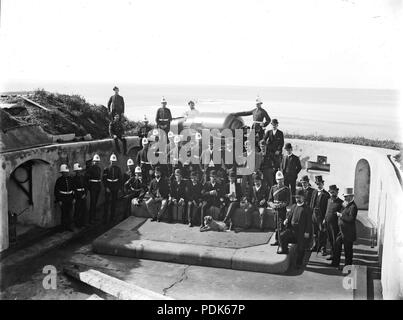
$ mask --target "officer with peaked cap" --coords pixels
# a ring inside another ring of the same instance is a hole
[[[284,180],[284,176],[282,172],[278,171],[275,176],[277,184],[271,187],[268,198],[269,206],[275,213],[276,225],[276,238],[275,236],[276,241],[272,245],[281,247],[281,240],[279,236],[284,229],[284,225],[283,223],[286,218],[287,207],[290,201],[290,189],[285,185]]]
[[[75,163],[73,167],[75,174],[72,178],[73,185],[75,197],[74,214],[74,222],[77,227],[81,227],[89,223],[89,218],[87,210],[87,193],[88,191],[86,179],[83,174],[83,170],[79,163]]]
[[[122,175],[120,167],[117,164],[117,158],[115,154],[110,155],[110,165],[104,169],[103,174],[103,182],[105,190],[104,220],[105,225],[116,219],[115,213],[118,193],[122,186]]]
[[[120,119],[123,114],[124,114],[124,110],[125,106],[123,97],[119,94],[119,88],[115,86],[112,90],[116,93],[115,94],[111,96],[109,100],[107,105],[108,109],[108,111],[111,115],[113,119],[116,113],[117,114],[118,114]]]
[[[302,267],[305,250],[305,245],[307,238],[308,240],[312,231],[311,214],[310,208],[305,203],[303,188],[298,188],[295,195],[296,203],[292,205],[284,221],[285,230],[281,232],[280,239],[281,247],[278,252],[280,254],[288,254],[288,245],[295,242],[297,255],[296,260],[296,268],[301,268]]]
[[[166,107],[167,103],[167,102],[163,96],[161,103],[162,107],[161,107],[157,110],[156,117],[155,122],[156,120],[157,127],[165,131],[166,135],[169,132],[170,128],[170,124],[172,120],[172,117],[170,109]]]
[[[95,154],[92,161],[92,165],[86,170],[86,179],[90,197],[89,223],[94,225],[96,218],[96,209],[101,188],[102,176],[102,170],[100,166],[100,156],[97,154]]]
[[[59,205],[61,209],[61,223],[64,230],[74,231],[73,226],[73,205],[75,201],[74,198],[74,192],[72,179],[69,175],[69,170],[67,164],[62,164],[60,167],[60,171],[61,175],[56,181],[54,188],[54,194],[55,200]]]
[[[358,210],[356,203],[354,201],[354,191],[352,187],[346,188],[343,194],[344,199],[342,211],[337,213],[338,219],[339,232],[336,239],[334,256],[332,266],[338,267],[340,263],[341,252],[342,250],[342,246],[344,246],[345,260],[345,265],[352,265],[353,261],[353,242],[356,241],[356,221]]]

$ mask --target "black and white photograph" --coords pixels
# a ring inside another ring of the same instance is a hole
[[[0,300],[129,300],[147,304],[149,318],[251,319],[252,300],[403,300],[403,110],[401,106],[403,6],[402,0],[59,0],[0,0]]]

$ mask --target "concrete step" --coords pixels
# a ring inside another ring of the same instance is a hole
[[[225,232],[200,232],[197,227],[190,228],[186,225],[151,222],[143,218],[135,217],[130,217],[95,240],[92,245],[93,249],[96,253],[177,263],[240,270],[278,274],[285,273],[293,262],[295,248],[292,244],[288,255],[280,255],[276,253],[278,247],[269,245],[275,240],[271,233],[266,233],[266,240],[253,241],[253,232],[243,234],[241,232],[237,234],[231,231]],[[255,237],[259,236],[262,240],[262,235],[255,233]],[[202,245],[206,242],[210,245]]]

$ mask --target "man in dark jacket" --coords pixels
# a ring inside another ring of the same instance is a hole
[[[311,248],[312,253],[315,251],[318,252],[321,250],[323,256],[327,256],[326,247],[326,233],[325,216],[327,208],[328,200],[330,196],[328,192],[324,188],[324,181],[322,176],[315,176],[315,182],[318,188],[313,191],[310,206],[313,212],[312,216],[313,228],[313,244]]]
[[[157,127],[165,131],[167,135],[170,130],[170,124],[172,120],[172,117],[170,109],[166,107],[167,103],[167,102],[163,96],[161,103],[162,107],[157,110],[155,121],[156,121]]]
[[[240,207],[240,202],[243,197],[243,193],[240,184],[236,182],[237,175],[235,171],[230,171],[229,178],[229,182],[225,185],[224,192],[224,197],[225,201],[228,206],[227,212],[223,222],[227,223],[228,222],[231,224],[229,230],[232,230],[232,217],[236,210],[236,209]]]
[[[224,202],[223,187],[217,180],[217,174],[215,170],[210,171],[210,181],[206,182],[203,187],[202,191],[203,201],[204,199],[201,209],[201,228],[203,225],[204,216],[211,207],[215,207],[222,210],[224,206]]]
[[[299,157],[293,154],[293,150],[290,143],[286,143],[284,148],[287,154],[283,156],[283,159],[281,165],[281,171],[283,172],[285,185],[290,188],[292,196],[295,194],[296,182],[298,175],[301,170],[301,165]],[[295,203],[295,199],[293,198],[291,203]]]
[[[125,197],[127,200],[127,207],[125,215],[126,218],[130,213],[132,203],[137,206],[143,201],[145,195],[148,190],[147,185],[142,177],[142,172],[140,167],[136,167],[133,174],[130,170],[130,177],[125,181],[124,186]]]
[[[95,154],[92,161],[92,165],[86,170],[87,183],[90,195],[90,205],[89,216],[90,214],[89,220],[90,224],[95,223],[96,217],[96,209],[101,189],[102,175],[102,170],[99,165],[100,161],[100,156],[97,154]]]
[[[326,228],[331,250],[330,255],[326,260],[333,260],[336,239],[339,232],[337,212],[342,212],[342,205],[343,201],[338,197],[338,192],[339,190],[336,185],[329,185],[329,191],[330,197],[327,204],[327,208],[325,216]]]
[[[111,115],[113,119],[116,113],[117,114],[118,114],[120,119],[123,114],[124,114],[124,110],[125,106],[123,97],[119,95],[119,90],[120,89],[115,86],[112,90],[116,93],[112,96],[111,96],[109,100],[107,105],[108,109],[108,111]]]
[[[336,239],[334,256],[333,259],[332,266],[338,267],[340,263],[340,259],[342,247],[344,244],[345,261],[345,265],[352,265],[353,259],[353,243],[356,239],[356,219],[358,211],[357,206],[354,201],[354,195],[353,188],[346,188],[345,192],[343,195],[345,200],[343,203],[343,207],[342,211],[337,213],[338,218],[339,232]]]
[[[149,144],[149,142],[147,138],[142,138],[142,149],[137,153],[136,158],[136,165],[140,167],[142,171],[142,176],[147,184],[151,181],[152,177],[152,167],[151,163],[148,158]]]
[[[306,175],[304,175],[300,180],[302,188],[304,192],[304,196],[305,202],[309,208],[311,202],[312,194],[314,190],[314,188],[312,188],[310,184],[309,177]]]
[[[141,147],[142,145],[143,138],[148,138],[148,135],[152,128],[149,124],[148,118],[144,115],[143,123],[139,129],[138,134],[138,135],[141,140]]]
[[[260,150],[259,154],[261,154],[262,160],[259,168],[255,168],[258,169],[262,172],[263,176],[263,181],[269,190],[275,183],[275,163],[273,155],[269,152],[268,151],[267,146],[264,141],[265,140],[261,140],[260,145]]]
[[[160,222],[167,209],[169,202],[169,192],[170,192],[168,183],[166,178],[162,176],[161,168],[157,166],[154,173],[156,177],[151,181],[149,189],[150,199],[147,200],[146,203],[147,208],[152,217],[151,221],[156,221]]]
[[[263,139],[264,133],[264,129],[271,121],[271,119],[266,110],[261,107],[263,103],[259,97],[256,100],[256,108],[253,109],[249,111],[243,112],[238,112],[233,114],[233,115],[238,116],[248,116],[252,115],[253,117],[253,122],[252,129],[255,129],[255,145],[257,146],[258,142]]]
[[[61,223],[64,230],[74,231],[73,224],[73,205],[75,201],[74,196],[73,182],[69,174],[69,170],[66,164],[62,164],[60,167],[60,171],[61,175],[56,181],[54,188],[54,194],[55,200],[59,205],[61,209]]]
[[[279,123],[277,119],[273,119],[271,123],[272,125],[272,129],[267,131],[265,134],[264,139],[266,143],[267,147],[267,152],[271,154],[274,160],[274,170],[277,171],[281,168],[280,167],[282,156],[282,152],[284,145],[284,136],[282,131],[278,129],[278,125]]]
[[[185,210],[186,200],[185,202],[186,196],[186,181],[182,179],[182,174],[181,169],[176,169],[174,173],[174,178],[171,183],[170,188],[170,196],[171,216],[182,218],[182,222],[185,223]],[[175,211],[178,214],[174,214]]]
[[[122,121],[118,114],[115,114],[113,120],[110,122],[109,127],[109,133],[111,138],[114,139],[116,150],[120,154],[119,139],[122,143],[123,147],[123,154],[126,155],[127,151],[127,143],[125,138],[123,137],[125,132]]]
[[[88,189],[86,180],[82,172],[82,169],[79,163],[75,163],[73,167],[73,171],[75,172],[75,176],[72,177],[75,198],[74,213],[74,222],[77,227],[81,227],[84,225],[88,225],[89,221],[87,213],[87,193]]]
[[[118,193],[122,186],[122,175],[120,167],[117,164],[117,158],[115,154],[110,155],[110,165],[104,169],[103,174],[103,182],[105,190],[104,218],[104,222],[105,224],[116,220],[115,214],[117,201],[118,197]]]
[[[305,204],[304,191],[299,187],[295,195],[296,200],[296,204],[293,204],[290,209],[284,222],[286,228],[280,235],[281,249],[277,252],[280,254],[288,254],[288,243],[296,243],[296,249],[297,253],[296,262],[296,268],[301,268],[302,267],[305,250],[306,238],[308,240],[312,231],[311,214],[311,209]]]
[[[192,171],[190,174],[190,180],[188,183],[186,190],[186,198],[188,202],[187,208],[187,212],[189,227],[193,227],[195,217],[203,204],[203,198],[202,193],[203,185],[199,182],[200,174],[196,171]]]
[[[281,247],[281,242],[280,235],[284,228],[284,223],[283,223],[286,218],[287,207],[290,201],[290,192],[289,188],[285,185],[284,180],[284,176],[280,170],[276,174],[276,180],[277,184],[273,186],[270,190],[268,200],[269,207],[273,210],[275,214],[276,224],[276,235],[275,237],[276,241],[271,245]]]

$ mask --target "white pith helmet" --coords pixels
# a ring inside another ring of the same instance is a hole
[[[79,163],[74,163],[73,167],[73,171],[81,171],[82,169],[82,168]]]
[[[195,137],[196,140],[198,140],[202,139],[202,137],[200,133],[198,132],[196,132]]]
[[[159,130],[157,129],[153,129],[152,133],[154,136],[158,136],[159,134]]]
[[[162,103],[167,103],[166,99],[164,98],[166,97],[162,97],[161,102]]]
[[[127,166],[134,165],[134,162],[130,157],[127,161]]]
[[[63,164],[60,166],[60,170],[58,171],[63,172],[69,172],[69,170],[67,164]]]
[[[281,171],[277,171],[276,174],[275,178],[278,179],[284,179],[284,176],[282,172]]]
[[[140,167],[138,165],[135,169],[135,173],[142,173],[142,171]]]
[[[93,161],[100,161],[100,156],[97,154],[96,153],[93,157]]]
[[[169,131],[168,134],[168,138],[170,138],[174,137],[174,133],[171,131]]]
[[[148,139],[144,137],[142,140],[142,145],[148,144]]]
[[[180,136],[178,135],[177,134],[174,138],[174,143],[179,143],[181,140]]]
[[[116,163],[117,159],[117,158],[115,154],[112,154],[110,157],[110,161],[115,161]]]
[[[262,104],[263,103],[260,97],[258,96],[256,99],[256,104]]]

